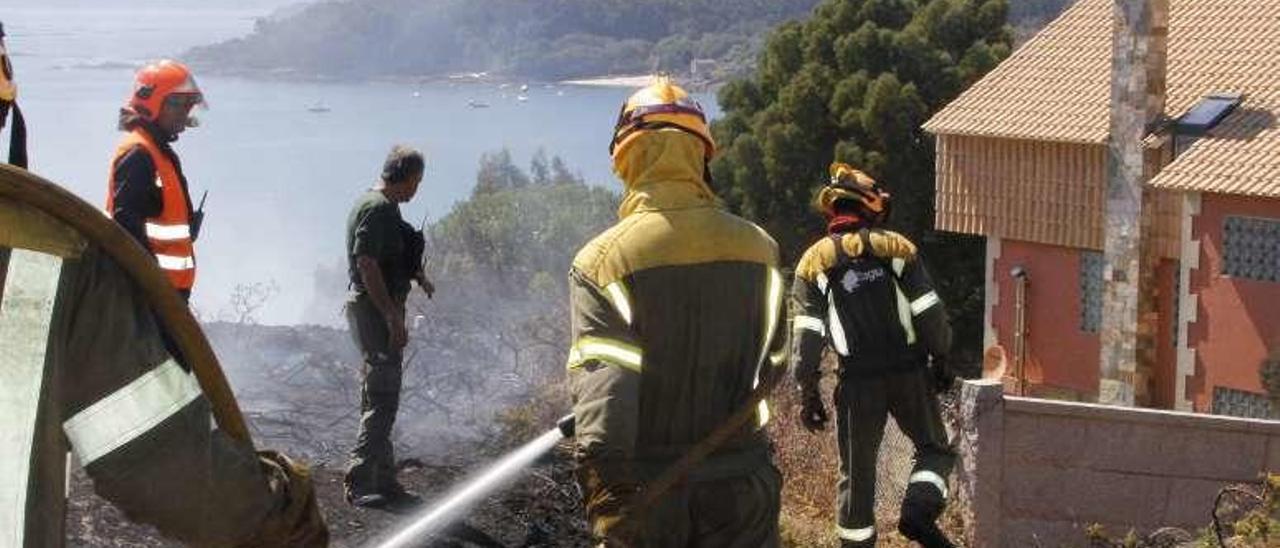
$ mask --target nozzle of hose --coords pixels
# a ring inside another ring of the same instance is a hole
[[[575,416],[573,414],[569,414],[557,421],[557,427],[566,439],[574,437],[576,424]]]

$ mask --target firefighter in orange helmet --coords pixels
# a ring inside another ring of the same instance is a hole
[[[10,131],[10,145],[8,155],[8,164],[27,169],[26,129],[25,122],[17,103],[17,89],[12,68],[4,41],[4,26],[0,23],[0,129],[4,128],[11,112],[13,121]]]
[[[829,168],[830,180],[817,195],[816,206],[827,221],[828,234],[808,248],[798,263],[792,288],[793,330],[792,367],[801,397],[801,423],[810,431],[822,430],[829,418],[819,391],[822,351],[829,345],[839,357],[838,382],[834,395],[838,446],[841,458],[836,532],[844,548],[874,548],[877,538],[874,513],[878,449],[889,414],[915,446],[915,458],[902,506],[898,531],[927,548],[947,548],[954,545],[936,525],[948,495],[947,479],[956,459],[941,419],[937,394],[948,389],[954,380],[946,360],[952,342],[944,304],[934,289],[918,247],[904,236],[884,228],[890,211],[891,196],[874,178],[839,161]]]
[[[198,124],[191,110],[205,104],[203,95],[187,66],[172,60],[160,60],[138,70],[128,104],[120,110],[119,129],[125,133],[112,158],[106,205],[107,213],[151,253],[174,286],[184,298],[189,298],[196,276],[196,266],[193,243],[198,236],[203,213],[193,209],[187,182],[178,157],[170,145],[187,128]]]

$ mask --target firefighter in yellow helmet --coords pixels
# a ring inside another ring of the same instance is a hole
[[[656,547],[679,546],[749,547],[777,546],[780,483],[763,427],[767,414],[763,412],[689,472],[688,478],[642,509],[638,504],[646,485],[747,403],[756,383],[784,367],[786,351],[782,284],[775,241],[759,227],[723,210],[708,185],[707,162],[716,151],[702,108],[684,90],[662,77],[630,97],[622,107],[610,148],[614,169],[625,187],[617,224],[592,240],[577,255],[570,270],[571,346],[568,359],[576,423],[575,451],[588,520],[600,546]]]
[[[26,142],[26,128],[24,119],[17,103],[17,86],[14,80],[14,74],[4,39],[5,35],[2,22],[0,24],[0,129],[4,128],[11,112],[13,120],[10,131],[10,145],[8,155],[8,163],[12,165],[26,169],[28,165]]]
[[[793,370],[802,398],[801,423],[810,431],[822,430],[829,418],[819,393],[821,351],[829,344],[838,356],[839,366],[835,406],[841,477],[838,488],[837,534],[845,548],[875,546],[875,484],[878,449],[889,414],[915,445],[915,462],[902,507],[898,530],[928,548],[953,546],[934,523],[945,505],[948,476],[955,460],[942,422],[936,393],[947,389],[955,379],[945,364],[952,338],[945,309],[934,289],[917,247],[903,235],[881,228],[890,211],[890,195],[870,176],[845,164],[837,162],[830,167],[830,179],[817,196],[816,205],[828,222],[828,235],[808,248],[798,264],[792,289],[793,329]]]

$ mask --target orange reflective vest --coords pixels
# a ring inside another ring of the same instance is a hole
[[[163,204],[160,216],[145,218],[145,231],[152,253],[173,284],[177,289],[189,291],[194,285],[196,270],[193,242],[191,236],[189,204],[176,167],[145,130],[136,128],[127,133],[117,148],[111,164],[113,170],[123,156],[135,147],[140,146],[147,151],[156,169],[156,185],[161,188]],[[113,175],[108,175],[107,212],[114,211]]]

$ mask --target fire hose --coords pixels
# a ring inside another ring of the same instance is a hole
[[[696,466],[705,460],[754,418],[761,403],[772,393],[784,376],[785,367],[775,367],[768,370],[769,375],[762,377],[761,381],[748,396],[748,400],[713,431],[683,454],[678,460],[663,470],[662,474],[640,488],[641,496],[633,512],[628,514],[606,526],[606,530],[626,521],[630,518],[635,519],[656,504],[665,493],[685,479]],[[567,439],[574,436],[575,425],[574,415],[570,414],[559,420],[556,426]]]
[[[195,375],[204,394],[210,403],[213,416],[219,428],[231,438],[252,448],[252,441],[242,414],[214,352],[196,320],[155,261],[132,237],[100,211],[61,187],[23,169],[0,164],[0,196],[25,204],[71,227],[99,247],[136,281],[147,302]]]

